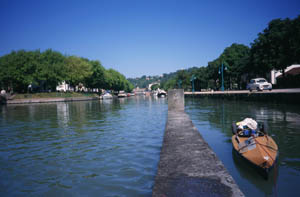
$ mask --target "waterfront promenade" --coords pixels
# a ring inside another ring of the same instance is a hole
[[[168,116],[158,168],[152,195],[153,197],[200,196],[244,196],[230,174],[216,155],[202,137],[198,130],[193,124],[189,117],[184,111],[184,94],[182,89],[180,90],[172,90],[168,92]]]
[[[199,91],[193,92],[184,92],[185,95],[189,95],[194,94],[199,95],[216,94],[268,94],[285,93],[300,93],[300,88],[292,88],[290,89],[274,89],[271,91],[266,90],[262,91],[258,91],[254,90],[251,92],[248,90],[234,90],[216,91],[207,91],[197,92]]]
[[[26,104],[41,103],[58,102],[63,102],[78,101],[95,100],[99,100],[99,97],[71,97],[69,98],[40,98],[24,99],[20,99],[8,100],[7,99],[6,104]]]
[[[247,90],[241,90],[219,91],[214,91],[192,92],[186,92],[184,93],[186,97],[205,98],[216,98],[232,100],[241,100],[254,102],[258,101],[259,102],[278,103],[289,104],[295,104],[300,105],[300,88],[297,88],[293,89],[275,89],[271,91],[267,90],[262,91],[258,91],[254,90],[251,92]]]

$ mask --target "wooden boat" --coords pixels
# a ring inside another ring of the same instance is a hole
[[[270,171],[275,164],[278,156],[278,147],[274,140],[267,133],[267,127],[265,123],[260,129],[253,130],[245,129],[237,129],[237,123],[232,123],[232,130],[234,135],[232,137],[232,142],[234,150],[243,158],[250,162],[252,164],[259,169],[263,176],[267,179]]]

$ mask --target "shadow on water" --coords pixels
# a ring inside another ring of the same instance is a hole
[[[232,148],[232,157],[235,168],[236,168],[241,176],[242,177],[247,180],[262,192],[267,194],[271,194],[275,192],[279,170],[276,164],[270,173],[268,179],[264,179],[264,174],[260,171],[256,167],[252,165],[247,161],[239,155],[238,155],[236,151]],[[257,176],[261,176],[261,178],[259,177]]]
[[[285,104],[279,104],[256,102],[233,101],[218,99],[209,99],[205,98],[189,99],[186,99],[186,111],[191,117],[195,125],[208,143],[225,165],[246,195],[253,196],[273,196],[294,195],[299,193],[300,189],[297,184],[300,182],[300,139],[300,106]],[[245,118],[250,117],[260,122],[267,122],[269,126],[269,133],[276,142],[279,148],[279,155],[277,163],[277,185],[274,181],[274,176],[267,181],[262,178],[254,169],[250,168],[241,161],[237,160],[232,154],[231,134],[231,123]],[[277,189],[275,191],[275,185]]]

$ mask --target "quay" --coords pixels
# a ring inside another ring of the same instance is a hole
[[[184,111],[184,93],[182,89],[177,90],[168,90],[168,117],[165,130],[158,168],[152,193],[152,197],[171,197],[200,196],[244,196],[232,177],[222,163],[203,138],[188,116]]]
[[[300,105],[300,88],[295,88],[291,89],[274,89],[271,91],[266,90],[262,91],[258,91],[254,90],[251,92],[248,90],[242,90],[220,91],[214,91],[194,92],[186,92],[184,93],[186,97],[203,98],[216,98],[232,100],[256,101],[260,102],[264,102],[281,103],[296,104]]]
[[[72,97],[68,98],[41,98],[23,99],[5,100],[4,103],[7,104],[24,104],[41,103],[60,102],[64,102],[79,101],[97,100],[99,100],[99,97]]]

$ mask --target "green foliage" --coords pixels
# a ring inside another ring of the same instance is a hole
[[[107,71],[101,64],[99,61],[90,61],[87,59],[74,56],[64,56],[59,52],[49,49],[41,53],[40,50],[30,51],[21,50],[17,52],[13,51],[9,54],[0,57],[0,89],[13,90],[20,93],[28,91],[28,87],[30,84],[35,91],[46,91],[50,90],[55,91],[56,87],[60,82],[65,81],[74,86],[81,84],[88,88],[95,88],[117,90],[125,90],[130,91],[133,89],[133,85],[122,75],[118,72],[111,69]]]
[[[160,87],[164,89],[177,88],[179,79],[181,82],[181,87],[187,90],[191,90],[191,77],[193,74],[196,78],[194,82],[196,91],[203,89],[219,89],[221,84],[221,76],[219,72],[222,63],[227,68],[224,72],[225,89],[241,88],[245,88],[247,79],[254,77],[265,77],[272,69],[281,70],[283,71],[286,67],[300,62],[300,16],[294,19],[278,19],[272,20],[264,30],[258,34],[258,38],[251,44],[251,48],[244,45],[235,43],[225,49],[219,57],[212,61],[208,62],[208,66],[203,66],[199,68],[194,67],[185,70],[181,70],[161,76],[143,76],[140,78],[131,78],[127,79],[117,71],[112,69],[106,70],[99,61],[90,61],[86,59],[74,56],[65,56],[60,53],[49,49],[41,53],[40,50],[32,51],[13,51],[9,54],[0,57],[0,88],[9,89],[19,92],[27,92],[28,85],[32,84],[36,86],[41,90],[54,90],[58,83],[65,81],[69,82],[73,86],[83,83],[87,88],[94,88],[131,91],[134,87],[146,88],[150,84],[156,82],[160,83]],[[285,78],[279,81],[289,81]]]
[[[198,70],[193,73],[196,78],[194,84],[195,82],[195,90],[197,91],[201,91],[201,89],[207,89],[208,87],[208,78],[209,80],[207,73],[208,70],[207,67],[200,67]]]
[[[224,80],[228,83],[225,83],[225,88],[233,89],[234,84],[238,84],[241,88],[242,80],[241,78],[245,72],[245,68],[247,64],[247,62],[246,61],[249,55],[250,50],[247,46],[240,44],[232,44],[231,46],[226,48],[220,57],[220,61],[226,66],[226,70],[224,72]]]
[[[42,53],[41,53],[38,65],[36,68],[33,82],[39,86],[40,86],[44,87],[42,89],[46,90],[50,89],[53,91],[55,91],[57,84],[65,79],[67,71],[64,65],[65,57],[60,53],[49,49]]]
[[[128,78],[128,81],[132,83],[135,87],[144,88],[148,88],[149,84],[156,82],[160,82],[161,78],[160,76],[149,76],[143,75],[145,76],[134,78]]]
[[[108,87],[106,78],[106,71],[104,67],[103,67],[99,61],[89,61],[87,62],[91,65],[90,66],[92,73],[93,74],[89,77],[87,77],[86,82],[85,82],[88,87],[93,88],[102,88],[107,89]]]
[[[221,76],[219,72],[222,63],[226,68],[224,75],[225,89],[242,89],[246,87],[247,79],[254,77],[267,77],[267,75],[272,69],[283,70],[289,65],[300,63],[300,16],[292,20],[290,19],[278,19],[272,20],[264,31],[258,34],[258,38],[251,44],[251,48],[244,45],[235,43],[225,49],[219,57],[212,61],[210,61],[206,67],[192,68],[168,74],[163,74],[163,77],[154,80],[159,81],[163,89],[178,88],[178,80],[182,81],[182,86],[185,90],[190,89],[191,85],[189,81],[193,74],[196,78],[194,82],[196,91],[200,91],[202,89],[219,89],[221,85]],[[134,84],[144,85],[147,76],[145,76],[134,81]],[[288,79],[283,79],[278,82],[289,81],[284,84],[292,84]],[[152,79],[149,75],[148,79]],[[286,85],[287,87],[292,85]]]
[[[179,79],[182,82],[181,87],[185,90],[191,90],[191,78],[193,74],[196,78],[194,82],[196,92],[202,89],[218,89],[220,86],[220,82],[221,76],[219,72],[222,62],[226,68],[224,72],[225,82],[225,88],[232,88],[234,84],[241,84],[241,76],[243,75],[243,71],[246,66],[246,60],[249,54],[249,50],[250,50],[247,46],[239,44],[232,44],[231,46],[226,48],[222,54],[216,59],[208,63],[207,67],[192,68],[185,70],[181,70],[177,71],[175,76],[167,81],[163,87],[166,89],[178,87],[177,82],[178,84]]]
[[[86,81],[86,79],[91,77],[93,73],[92,72],[92,65],[86,60],[85,59],[74,56],[70,56],[65,59],[66,74],[67,72],[66,81],[73,86],[77,85]]]
[[[161,87],[160,86],[159,84],[155,84],[151,86],[151,90],[156,90]]]
[[[172,78],[170,79],[164,83],[162,87],[166,90],[175,88],[177,85],[176,79],[174,78]]]
[[[300,63],[300,16],[299,16],[293,20],[289,19],[276,19],[271,21],[268,26],[263,32],[258,34],[258,38],[254,40],[251,47],[250,56],[250,65],[253,75],[257,74],[265,77],[265,74],[273,69],[280,70],[284,71],[285,68],[295,63]]]
[[[108,85],[109,89],[112,89],[116,91],[124,90],[128,92],[131,92],[133,88],[133,85],[126,79],[124,75],[121,74],[117,71],[113,69],[109,69],[107,72],[108,76]]]
[[[189,71],[184,70],[180,70],[176,72],[178,73],[177,74],[175,79],[178,87],[179,89],[179,87],[185,90],[191,89],[191,84],[190,79],[191,75],[187,72]]]

